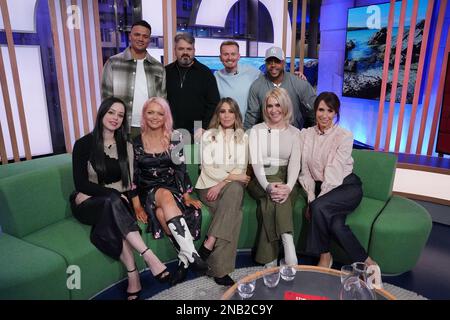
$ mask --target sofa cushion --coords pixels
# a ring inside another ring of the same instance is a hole
[[[53,167],[57,167],[63,165],[71,164],[72,158],[71,154],[67,153],[65,154],[57,155],[48,157],[40,158],[26,161],[18,162],[0,166],[0,179],[15,175],[21,174],[22,173],[40,170],[47,168]]]
[[[64,258],[60,255],[51,251],[29,243],[5,233],[0,233],[0,250],[1,254],[0,263],[0,300],[7,299],[70,299],[69,291],[66,285],[67,276],[66,271],[67,266]]]
[[[36,245],[50,250],[64,257],[68,266],[75,265],[79,267],[81,271],[81,289],[73,289],[70,293],[72,299],[87,299],[93,296],[101,290],[125,277],[125,272],[121,263],[114,260],[105,255],[92,245],[90,241],[90,231],[91,227],[81,224],[75,218],[70,217],[50,225],[25,237],[24,240]]]
[[[352,153],[354,160],[354,167],[353,172],[361,178],[363,185],[363,192],[364,196],[383,201],[387,201],[391,197],[397,159],[395,155],[387,153],[377,152],[365,150],[356,150],[354,149]]]
[[[41,170],[24,173],[2,179],[0,185],[0,224],[5,232],[20,238],[33,232],[65,218],[71,214],[68,198],[73,189],[72,168],[68,163],[52,167],[48,167]]]
[[[398,196],[393,196],[374,224],[370,246],[369,253],[380,266],[383,273],[394,274],[402,273],[412,269],[418,260],[430,233],[432,226],[432,220],[427,210],[417,203],[411,200]]]

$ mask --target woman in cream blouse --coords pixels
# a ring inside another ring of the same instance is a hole
[[[216,283],[227,286],[235,284],[229,274],[234,271],[237,247],[242,219],[242,204],[244,193],[244,189],[251,178],[246,175],[247,161],[247,153],[248,139],[243,130],[242,117],[237,104],[232,98],[224,98],[219,101],[209,125],[209,129],[202,135],[202,156],[201,173],[196,185],[197,191],[200,199],[209,209],[213,217],[205,240],[199,250],[200,256],[207,261],[210,268],[206,273],[213,277]]]
[[[311,220],[311,227],[307,242],[307,252],[320,256],[318,266],[330,268],[333,262],[329,247],[331,237],[335,238],[347,253],[353,261],[365,262],[368,266],[377,264],[369,256],[345,222],[347,214],[351,213],[360,204],[362,197],[362,186],[359,177],[352,172],[353,168],[352,150],[353,144],[353,136],[351,132],[338,126],[340,105],[338,97],[332,92],[322,92],[316,99],[314,105],[317,125],[301,131],[300,135],[302,159],[302,166],[299,181],[307,194],[309,206],[306,212],[307,219]]]

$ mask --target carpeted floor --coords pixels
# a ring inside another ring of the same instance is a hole
[[[205,276],[181,283],[172,288],[167,289],[149,298],[149,300],[215,300],[220,299],[223,293],[229,288],[227,287],[217,285],[212,278]],[[406,290],[384,282],[384,289],[394,295],[398,300],[427,300],[426,298],[411,291]],[[262,269],[262,267],[249,267],[235,270],[232,275],[232,278],[236,281],[247,275]]]

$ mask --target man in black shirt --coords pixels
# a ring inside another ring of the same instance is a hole
[[[178,129],[182,128],[188,130],[192,136],[196,128],[207,128],[216,106],[220,99],[216,80],[211,71],[208,67],[202,64],[195,59],[195,39],[188,33],[181,33],[174,36],[176,61],[166,66],[166,82],[167,96],[172,112],[174,120],[174,128]],[[194,121],[201,121],[201,124],[194,127]]]

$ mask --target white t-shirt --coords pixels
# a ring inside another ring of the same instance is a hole
[[[148,99],[147,81],[144,68],[144,59],[137,60],[135,79],[134,95],[133,102],[131,127],[141,127],[141,114],[143,105]]]

